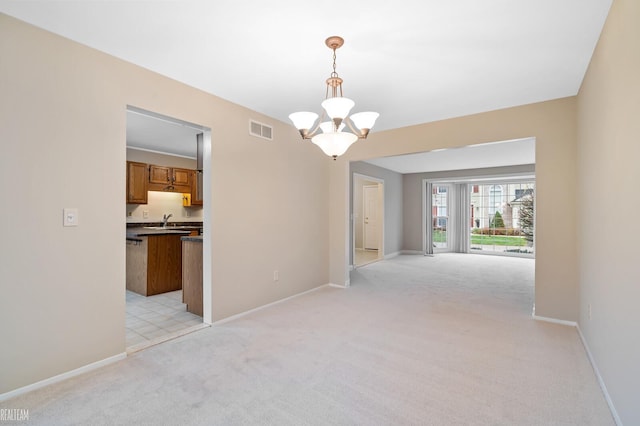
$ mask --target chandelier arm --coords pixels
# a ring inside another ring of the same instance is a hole
[[[301,135],[303,139],[310,139],[317,134],[319,129],[320,129],[320,125],[323,121],[327,113],[323,110],[321,115],[317,122],[316,126],[310,131],[307,130],[306,133],[304,130],[300,130]]]
[[[349,117],[345,117],[343,120],[354,134],[358,136],[359,139],[366,139],[368,135],[369,131],[368,130],[370,129],[365,129],[361,130],[357,129]]]

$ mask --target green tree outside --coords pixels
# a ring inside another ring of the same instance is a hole
[[[490,228],[505,228],[504,220],[503,220],[502,216],[499,211],[496,211],[496,212],[490,223]]]
[[[534,200],[532,195],[529,195],[522,198],[522,203],[519,214],[520,226],[525,238],[529,245],[533,245],[534,231]]]

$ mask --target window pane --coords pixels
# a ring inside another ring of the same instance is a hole
[[[535,181],[519,183],[506,183],[486,185],[474,185],[471,194],[470,247],[472,252],[488,251],[493,252],[534,254],[534,228],[533,217]]]
[[[432,193],[432,216],[433,220],[432,225],[432,239],[434,248],[448,248],[448,242],[447,230],[448,220],[448,187],[443,185],[434,185]]]

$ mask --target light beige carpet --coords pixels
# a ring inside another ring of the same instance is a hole
[[[613,422],[575,328],[532,320],[534,264],[532,260],[474,255],[441,254],[434,257],[402,256],[355,270],[350,289],[325,288],[238,319],[137,353],[114,365],[2,403],[2,408],[29,408],[31,425],[102,424],[329,425],[609,425]]]

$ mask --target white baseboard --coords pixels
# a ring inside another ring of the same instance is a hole
[[[386,260],[394,258],[403,253],[399,251],[397,252],[392,253],[388,254],[385,254],[383,258],[384,259]]]
[[[570,321],[551,318],[538,316],[536,315],[532,315],[535,320],[552,323],[563,325],[576,327],[577,323],[574,321]]]
[[[330,287],[332,287],[341,289],[345,289],[349,286],[345,286],[337,284],[336,284],[331,283],[327,285]]]
[[[303,295],[316,291],[323,288],[336,285],[332,284],[324,284],[319,286],[303,292],[295,294],[279,300],[257,307],[213,322],[211,325],[214,326],[220,325],[240,318],[250,314],[264,309],[284,302]]]
[[[623,426],[623,424],[616,410],[612,400],[597,366],[584,336],[578,324],[576,324],[576,329],[584,347],[601,389],[604,395],[604,396],[616,425]]]
[[[4,401],[49,385],[63,381],[68,379],[108,365],[126,358],[127,354],[123,352],[123,353],[98,361],[92,363],[76,369],[48,378],[26,386],[1,394],[0,395],[0,401]]]
[[[407,255],[424,255],[424,253],[423,251],[415,250],[404,250],[400,251],[400,254]]]
[[[536,320],[575,327],[585,350],[590,363],[596,376],[597,380],[613,418],[617,426],[623,426],[622,422],[616,410],[612,400],[597,366],[584,336],[577,322],[573,321],[560,320],[551,318],[536,316],[534,313],[533,318]]]
[[[205,328],[211,327],[211,324],[203,323],[189,327],[188,328],[172,332],[166,335],[155,338],[138,344],[127,348],[127,355],[131,355],[142,350],[177,338]]]

